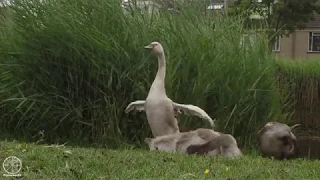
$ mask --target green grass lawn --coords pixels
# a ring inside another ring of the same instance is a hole
[[[256,155],[248,155],[240,159],[235,160],[219,158],[212,158],[160,152],[150,152],[144,149],[138,150],[113,150],[89,148],[78,148],[65,146],[55,147],[49,147],[45,145],[40,145],[15,141],[2,141],[0,144],[0,157],[1,163],[7,156],[15,156],[22,160],[23,166],[21,173],[24,179],[30,179],[34,180],[43,179],[123,179],[219,179],[227,180],[246,179],[299,179],[320,179],[320,161],[305,160],[301,159],[286,161],[279,161],[260,157]],[[5,172],[1,167],[1,179],[9,179],[11,178],[2,176]],[[68,157],[63,156],[65,151],[72,151]],[[206,169],[210,170],[208,174],[203,173]]]

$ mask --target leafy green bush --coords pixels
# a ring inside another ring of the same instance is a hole
[[[41,130],[45,131],[46,141],[57,141],[67,138],[84,142],[105,143],[109,146],[116,146],[121,142],[138,143],[147,136],[151,136],[145,113],[125,114],[124,109],[132,100],[145,99],[156,72],[157,66],[156,59],[145,52],[143,47],[153,41],[159,41],[164,46],[167,60],[166,90],[169,97],[175,102],[196,105],[204,109],[212,118],[216,118],[217,129],[232,134],[241,142],[250,142],[258,127],[272,117],[278,116],[280,103],[274,78],[274,59],[267,50],[267,41],[264,34],[257,34],[257,41],[253,44],[247,39],[243,39],[242,19],[213,16],[208,13],[200,13],[198,8],[186,7],[178,13],[164,12],[157,14],[147,14],[136,11],[130,14],[124,14],[118,0],[59,0],[42,3],[32,1],[15,1],[13,17],[14,27],[8,41],[0,41],[3,48],[1,62],[11,65],[7,69],[12,77],[9,83],[14,84],[6,94],[1,93],[1,105],[6,112],[0,115],[0,126],[9,131],[31,136]],[[182,115],[178,117],[181,128],[192,129],[199,127],[209,127],[206,122],[196,117],[187,117]]]

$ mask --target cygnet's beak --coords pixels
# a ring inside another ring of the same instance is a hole
[[[149,45],[147,46],[143,47],[146,49],[152,49],[151,45]]]

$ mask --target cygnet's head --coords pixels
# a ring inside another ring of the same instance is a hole
[[[151,50],[151,53],[156,55],[160,55],[161,54],[164,52],[163,49],[162,45],[158,42],[151,42],[151,43],[143,48],[150,50]]]

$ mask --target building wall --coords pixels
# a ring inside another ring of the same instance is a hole
[[[280,39],[280,51],[274,51],[275,54],[282,58],[293,58],[293,50],[292,46],[293,42],[293,35],[292,33],[289,37],[285,37],[285,36]]]
[[[280,51],[274,51],[275,54],[280,57],[284,58],[288,58],[297,60],[302,59],[302,60],[309,59],[319,59],[320,61],[320,52],[309,52],[309,32],[320,32],[320,28],[315,29],[314,27],[313,29],[309,28],[311,29],[299,30],[298,30],[291,34],[290,35],[289,37],[285,37],[285,36],[280,39]]]

